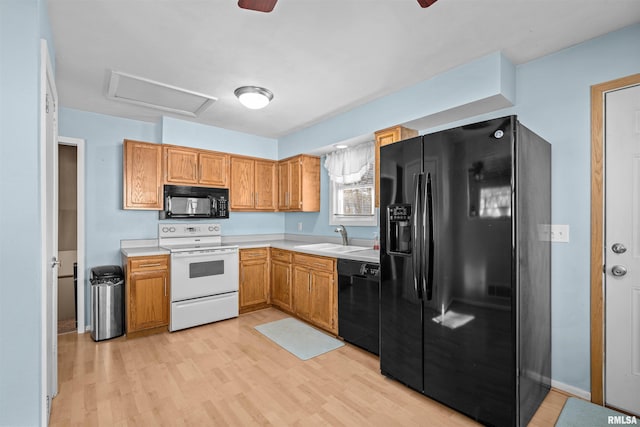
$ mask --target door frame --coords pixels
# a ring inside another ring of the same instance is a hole
[[[605,373],[604,358],[605,354],[604,327],[605,304],[604,281],[604,210],[605,206],[604,193],[605,167],[604,161],[605,145],[604,112],[605,93],[640,84],[640,73],[591,86],[591,250],[590,262],[591,324],[590,349],[591,363],[591,402],[601,405],[605,405],[604,387],[605,383]]]
[[[77,168],[76,197],[77,205],[77,240],[76,244],[77,252],[77,296],[76,300],[77,306],[77,333],[80,334],[86,332],[85,317],[85,139],[58,136],[58,145],[76,146]]]

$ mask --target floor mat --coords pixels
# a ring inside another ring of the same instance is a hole
[[[341,347],[344,343],[294,318],[287,318],[276,321],[256,326],[255,329],[286,350],[303,360],[307,360],[319,355]]]
[[[616,424],[637,424],[638,420],[633,422],[634,418],[608,408],[593,404],[578,398],[568,398],[555,425],[557,427],[598,427]]]

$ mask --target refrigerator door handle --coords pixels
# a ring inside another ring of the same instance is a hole
[[[412,242],[412,255],[414,288],[417,298],[422,299],[423,295],[422,294],[422,256],[421,258],[422,247],[420,235],[420,220],[421,216],[420,213],[422,194],[422,184],[424,175],[421,173],[414,175],[414,196],[412,218],[413,231]]]
[[[433,293],[434,248],[434,232],[433,209],[433,196],[432,173],[426,173],[425,195],[423,201],[422,209],[423,233],[422,240],[425,250],[428,250],[428,255],[426,259],[421,257],[423,263],[428,264],[422,267],[422,292],[425,299],[429,301],[432,299]]]

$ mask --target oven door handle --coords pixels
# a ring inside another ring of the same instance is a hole
[[[198,251],[176,252],[172,253],[172,258],[182,258],[209,257],[216,257],[222,255],[226,255],[233,254],[237,253],[237,249],[220,249],[222,250],[206,251],[202,252]]]

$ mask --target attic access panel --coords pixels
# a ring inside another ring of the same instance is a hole
[[[117,71],[112,71],[107,94],[107,98],[142,106],[184,115],[195,118],[217,100],[217,98],[141,77]]]

